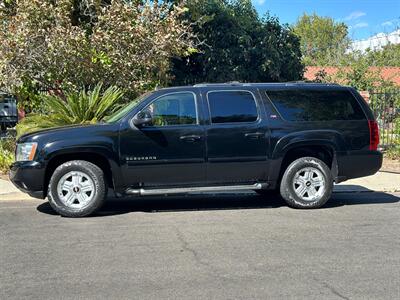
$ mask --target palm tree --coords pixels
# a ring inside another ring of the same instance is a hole
[[[122,99],[123,93],[119,88],[111,86],[102,93],[102,83],[98,83],[92,91],[82,90],[78,92],[67,92],[65,96],[45,95],[41,96],[49,113],[48,115],[36,114],[32,114],[23,119],[17,126],[17,135],[20,136],[23,134],[43,129],[75,124],[80,124],[95,123],[113,112],[119,107],[117,103]]]

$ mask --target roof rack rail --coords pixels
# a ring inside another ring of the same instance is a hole
[[[292,83],[296,84],[295,83],[299,84],[303,83],[304,84],[317,84],[334,85],[341,85],[337,83],[329,83],[317,82],[309,80],[297,80],[299,81],[294,81],[282,82],[285,83]]]
[[[193,85],[193,87],[198,87],[215,86],[222,86],[226,85],[233,86],[242,86],[247,85],[247,83],[243,83],[238,81],[229,81],[231,82],[221,83],[202,83]]]
[[[314,82],[307,80],[294,80],[296,81],[292,81],[282,82],[285,83],[314,83]]]

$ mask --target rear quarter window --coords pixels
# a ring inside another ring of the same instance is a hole
[[[344,90],[321,90],[299,89],[289,89],[287,90],[275,90],[266,92],[271,101],[282,117],[284,119],[288,121],[329,121],[352,120],[360,120],[367,119],[360,105],[350,91]]]

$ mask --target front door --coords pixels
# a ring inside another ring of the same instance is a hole
[[[206,127],[207,143],[207,154],[208,158],[207,169],[207,176],[209,184],[233,184],[262,182],[267,180],[268,166],[267,154],[268,144],[268,128],[262,115],[263,108],[253,92],[249,90],[216,90],[206,92],[206,99],[209,109],[209,114],[210,124]]]
[[[186,92],[176,92],[165,94],[156,98],[147,105],[139,114],[151,115],[153,123],[138,128],[134,128],[121,133],[121,156],[125,161],[126,170],[124,174],[124,180],[130,187],[175,186],[204,184],[206,180],[205,169],[205,134],[204,129],[199,122],[198,95],[190,90]]]

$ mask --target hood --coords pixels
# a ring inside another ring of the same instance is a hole
[[[30,142],[34,142],[44,140],[76,139],[83,138],[88,135],[92,135],[97,134],[100,132],[104,134],[108,131],[112,130],[117,127],[115,124],[101,123],[95,124],[71,125],[68,126],[58,127],[37,131],[23,135],[18,139],[18,143]]]

